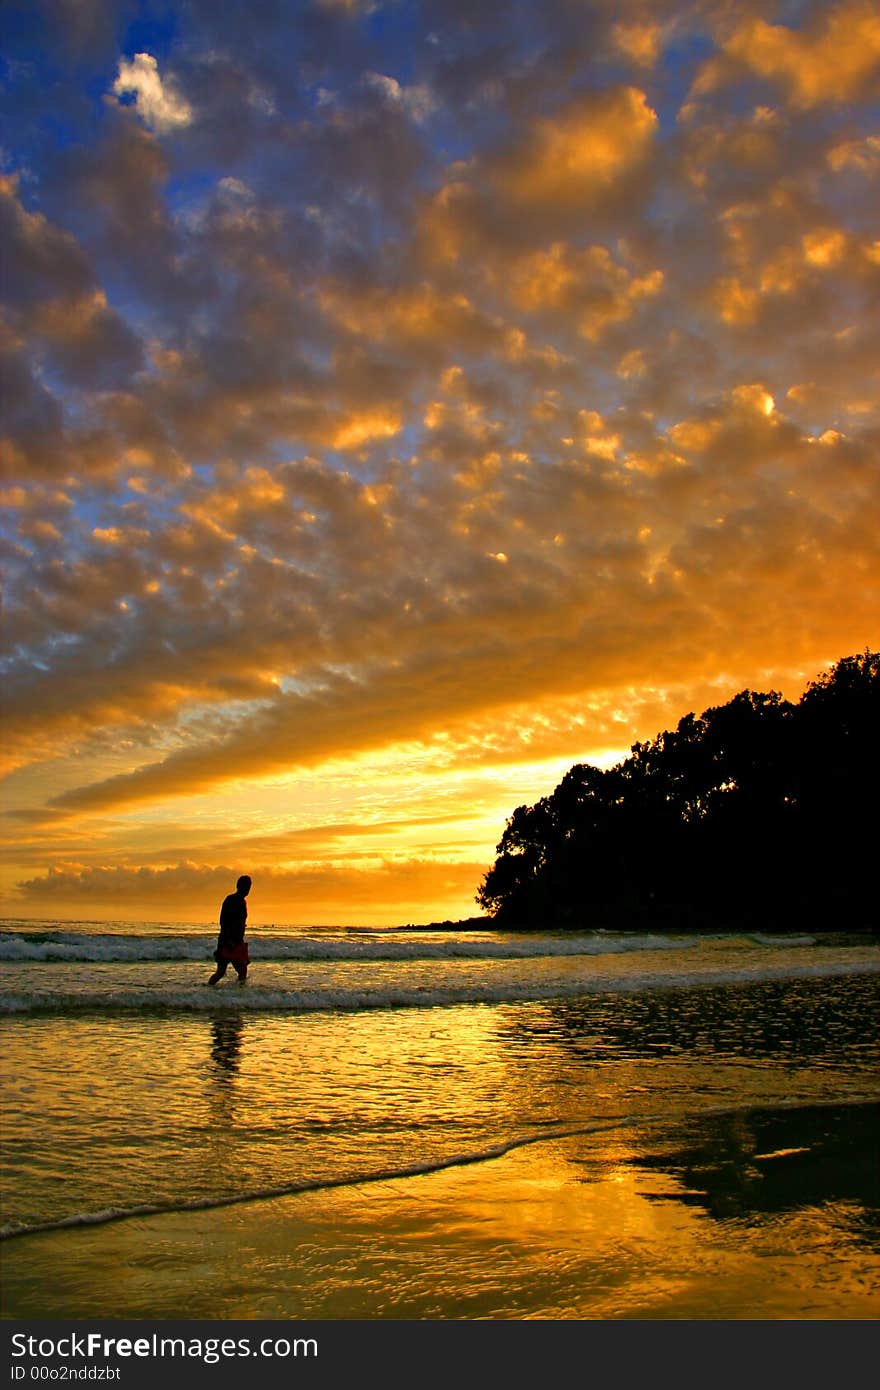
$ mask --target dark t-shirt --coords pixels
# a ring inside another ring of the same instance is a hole
[[[246,899],[236,892],[229,895],[225,898],[221,907],[219,921],[220,931],[219,940],[227,944],[236,944],[242,941],[244,937],[247,915],[247,906]]]

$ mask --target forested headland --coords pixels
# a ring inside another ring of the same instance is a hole
[[[633,746],[629,757],[608,770],[581,763],[572,767],[552,794],[513,811],[476,899],[495,927],[523,929],[653,926],[677,929],[745,926],[775,930],[870,930],[879,928],[877,882],[880,713],[880,652],[868,651],[843,658],[809,684],[797,704],[776,693],[741,692],[725,704],[682,718],[675,729]]]

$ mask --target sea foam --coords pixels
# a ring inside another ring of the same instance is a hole
[[[485,981],[397,984],[276,988],[230,981],[212,990],[204,987],[133,985],[68,991],[62,987],[24,992],[12,990],[0,994],[0,1015],[58,1012],[83,1014],[97,1011],[274,1012],[352,1011],[405,1008],[432,1008],[465,1004],[493,1004],[712,986],[732,986],[785,980],[824,979],[880,973],[880,956],[849,961],[788,962],[770,959],[749,965],[708,965],[696,970],[634,971],[618,976],[566,973],[548,978],[494,977]]]
[[[353,934],[343,937],[260,935],[259,930],[249,933],[250,948],[266,961],[390,961],[475,959],[512,960],[559,956],[591,956],[687,948],[699,944],[699,936],[687,938],[635,933],[582,933],[560,936],[539,933],[501,940],[482,937],[471,939],[455,934],[449,936],[365,935],[360,939]],[[216,935],[142,935],[0,932],[0,961],[15,962],[123,963],[149,961],[203,961],[210,959],[216,940]]]

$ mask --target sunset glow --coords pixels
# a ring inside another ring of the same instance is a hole
[[[4,132],[0,180],[4,249],[2,482],[5,611],[2,913],[13,917],[209,922],[240,872],[252,875],[251,923],[390,924],[467,917],[512,809],[550,792],[574,761],[613,764],[641,740],[748,687],[796,698],[821,669],[880,640],[880,139],[876,130],[880,24],[876,4],[527,0],[503,5],[437,0],[285,0],[276,7],[41,3],[4,6]]]

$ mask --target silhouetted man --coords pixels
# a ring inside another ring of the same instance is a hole
[[[243,875],[237,880],[236,891],[225,898],[221,907],[219,919],[220,930],[214,957],[217,963],[217,969],[207,982],[210,987],[216,985],[225,974],[229,964],[233,965],[241,984],[246,980],[249,960],[247,943],[244,939],[247,917],[247,906],[246,899],[253,882],[249,876]]]

